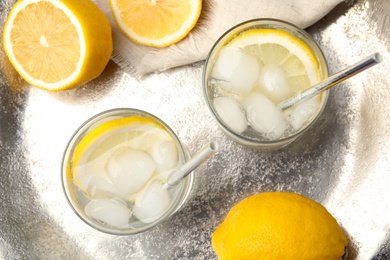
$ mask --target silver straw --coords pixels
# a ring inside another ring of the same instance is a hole
[[[172,186],[176,185],[177,184],[185,177],[190,173],[196,168],[204,162],[212,155],[218,150],[218,145],[214,142],[210,142],[201,148],[194,157],[193,157],[188,161],[181,166],[177,171],[173,173],[169,176],[167,181],[167,185]]]
[[[378,53],[376,53],[360,61],[333,75],[318,83],[312,87],[286,100],[279,103],[278,106],[281,110],[287,109],[299,103],[309,99],[332,87],[349,78],[377,64],[381,62],[383,57]]]

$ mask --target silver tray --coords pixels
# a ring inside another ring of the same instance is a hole
[[[217,259],[211,247],[211,235],[233,205],[246,196],[264,191],[277,190],[298,192],[321,203],[334,215],[350,238],[348,259],[390,259],[390,120],[390,62],[390,3],[386,0],[360,0],[341,4],[322,20],[308,29],[323,49],[333,73],[375,52],[380,52],[385,60],[381,64],[348,80],[332,90],[324,113],[316,124],[305,136],[286,148],[266,153],[242,147],[225,137],[207,109],[203,98],[201,81],[203,62],[152,75],[139,80],[124,72],[112,62],[98,79],[78,89],[60,93],[48,93],[28,86],[6,67],[4,53],[0,51],[3,67],[0,78],[0,259]],[[171,126],[193,155],[206,141],[215,140],[220,144],[221,150],[197,171],[195,185],[189,201],[181,211],[157,227],[145,233],[132,236],[113,236],[96,231],[79,219],[67,203],[61,187],[61,159],[66,145],[73,132],[88,118],[102,111],[119,107],[131,107],[145,110],[158,116]],[[0,0],[1,27],[13,1]]]

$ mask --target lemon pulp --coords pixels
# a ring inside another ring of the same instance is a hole
[[[152,1],[136,0],[110,0],[110,7],[116,22],[121,31],[130,39],[139,44],[157,47],[166,47],[179,41],[185,37],[192,29],[196,24],[201,12],[202,4],[202,0],[182,0],[162,1],[150,0]]]
[[[4,49],[11,63],[22,77],[32,85],[50,91],[58,91],[77,87],[95,78],[101,74],[110,59],[112,48],[111,27],[106,17],[96,5],[90,0],[80,0],[76,1],[70,0],[57,1],[37,0],[16,1],[8,16],[4,29],[3,40]]]

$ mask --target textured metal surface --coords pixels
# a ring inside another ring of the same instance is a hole
[[[349,259],[388,259],[390,255],[390,126],[388,118],[390,111],[390,32],[389,28],[390,4],[387,0],[361,0],[355,3],[343,4],[309,30],[322,47],[329,62],[331,74],[375,52],[380,52],[384,59],[383,63],[352,78],[331,90],[329,101],[324,113],[318,122],[305,136],[283,150],[268,153],[247,149],[228,140],[217,127],[204,103],[201,87],[203,62],[137,80],[110,63],[100,78],[76,90],[52,94],[27,86],[6,63],[1,51],[2,69],[0,79],[0,259],[216,259],[211,247],[211,235],[233,204],[246,196],[263,191],[274,190],[296,191],[320,202],[334,215],[350,238]],[[133,236],[112,236],[94,230],[78,219],[67,203],[61,188],[61,158],[68,140],[80,124],[96,113],[116,107],[132,107],[145,110],[158,116],[171,126],[192,154],[208,140],[218,141],[222,149],[197,171],[194,190],[187,205],[173,217],[149,232]],[[0,0],[1,25],[13,1]]]

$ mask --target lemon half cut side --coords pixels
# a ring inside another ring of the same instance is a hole
[[[95,78],[101,74],[109,61],[113,48],[110,24],[105,16],[97,6],[91,0],[64,0],[60,1],[48,0],[26,0],[16,2],[9,14],[4,28],[3,43],[5,51],[11,63],[21,76],[32,85],[50,91],[58,91],[77,87]]]
[[[120,30],[131,40],[142,45],[157,47],[166,47],[178,42],[187,36],[189,32],[193,29],[197,22],[201,13],[202,5],[202,0],[172,0],[168,1],[148,0],[110,0],[111,11]]]

